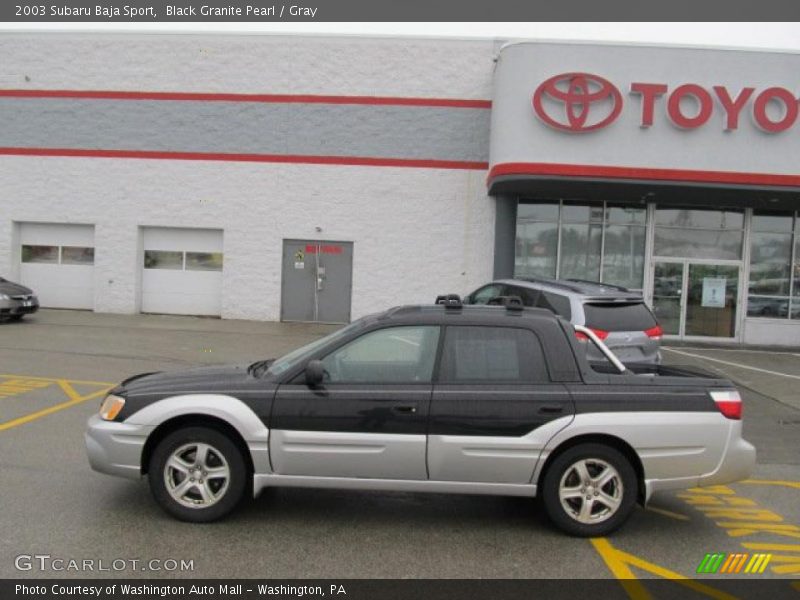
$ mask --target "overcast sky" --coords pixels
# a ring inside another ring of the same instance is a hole
[[[149,31],[176,31],[180,32],[211,31],[230,33],[290,33],[408,35],[505,38],[563,39],[665,43],[796,50],[800,52],[800,23],[391,23],[283,23],[231,23],[196,24],[157,23],[153,24],[102,23],[50,24],[1,23],[0,30],[32,30]]]

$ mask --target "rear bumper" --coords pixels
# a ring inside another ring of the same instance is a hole
[[[720,462],[712,472],[695,476],[667,479],[655,479],[645,480],[645,503],[649,500],[653,493],[659,491],[718,485],[740,481],[749,477],[755,468],[757,452],[754,446],[741,437],[741,422],[737,421],[731,426],[727,443]]]
[[[147,438],[154,427],[105,421],[96,414],[89,419],[85,436],[85,441],[88,458],[92,469],[102,473],[134,479],[138,479],[141,475],[141,466],[142,452]]]

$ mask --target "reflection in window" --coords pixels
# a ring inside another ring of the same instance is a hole
[[[83,247],[63,246],[61,249],[61,264],[74,265],[94,265],[94,247]]]
[[[603,281],[633,289],[641,289],[643,285],[646,235],[645,228],[640,226],[614,225],[607,225],[605,229],[605,238],[603,262]]]
[[[223,266],[223,253],[186,252],[186,270],[209,271],[221,271]]]
[[[792,253],[794,218],[793,213],[773,213],[762,211],[754,211],[751,223],[751,249],[747,312],[748,317],[781,318],[796,317],[794,309],[800,302],[792,301],[790,297],[792,286]],[[797,272],[795,274],[794,289],[796,295],[798,290]]]
[[[144,257],[144,269],[164,269],[183,270],[183,253],[179,251],[145,250]]]
[[[556,277],[556,263],[558,243],[558,223],[539,222],[526,222],[518,221],[515,248],[515,277]]]
[[[515,252],[515,277],[546,277],[573,278],[604,282],[636,289],[642,289],[644,271],[646,207],[594,202],[522,202],[518,204]]]
[[[23,263],[31,263],[54,264],[58,264],[58,246],[30,245],[23,245],[22,248],[21,259]]]

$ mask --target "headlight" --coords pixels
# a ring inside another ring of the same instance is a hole
[[[4,294],[0,294],[0,300],[10,300],[10,298],[8,295]]]
[[[111,394],[106,397],[101,406],[99,414],[102,419],[109,421],[113,421],[118,415],[124,406],[125,404],[125,399]]]

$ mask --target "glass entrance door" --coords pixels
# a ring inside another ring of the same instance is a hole
[[[652,304],[654,314],[666,335],[682,335],[681,325],[683,308],[684,272],[684,264],[680,262],[655,262],[654,269]]]
[[[735,338],[739,290],[740,268],[739,264],[723,264],[692,261],[654,260],[652,304],[654,313],[666,334],[682,337],[698,337]]]
[[[696,336],[734,338],[736,331],[736,312],[738,301],[739,266],[712,264],[699,264],[689,263],[688,268],[688,286],[685,308],[684,336]]]

